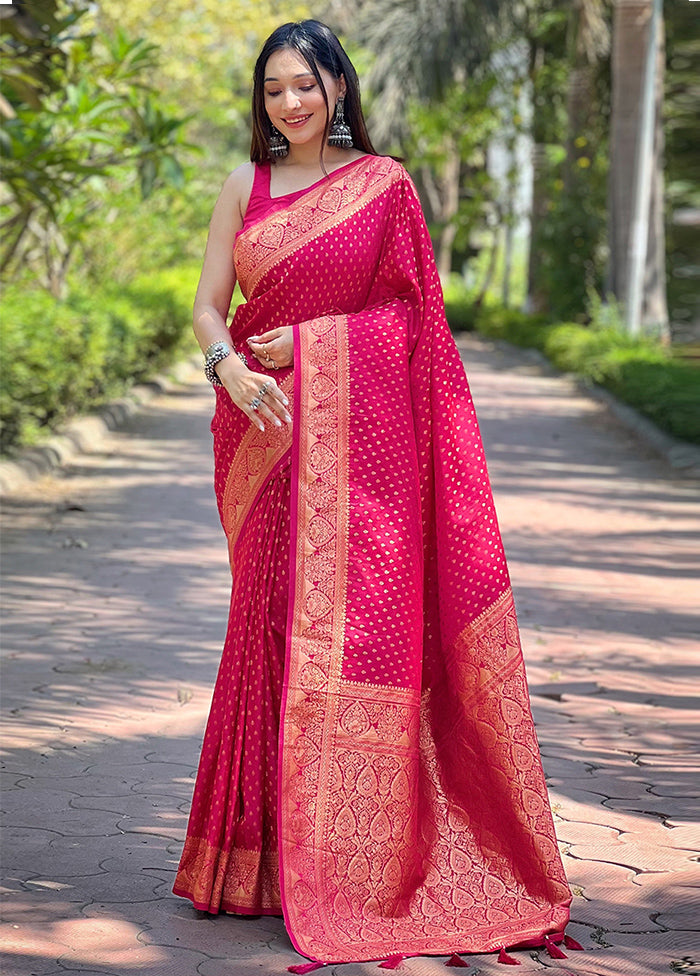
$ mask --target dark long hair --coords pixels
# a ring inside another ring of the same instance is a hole
[[[344,109],[346,122],[350,128],[355,148],[372,155],[377,155],[369,137],[362,112],[359,83],[356,71],[335,34],[324,24],[315,20],[306,20],[301,22],[284,24],[276,29],[265,42],[255,65],[253,77],[251,162],[264,162],[272,159],[269,149],[271,124],[264,105],[264,81],[266,64],[272,54],[283,49],[289,49],[298,53],[309,66],[319,85],[326,105],[327,115],[326,130],[321,150],[321,157],[326,144],[333,114],[319,69],[323,68],[337,80],[344,76],[346,87]]]

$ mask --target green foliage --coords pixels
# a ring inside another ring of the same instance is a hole
[[[187,349],[195,348],[187,327],[199,269],[195,264],[157,272],[137,280],[127,287],[72,291],[66,300],[58,300],[40,288],[8,286],[3,297],[3,326],[0,350],[3,362],[3,384],[0,396],[0,449],[4,452],[33,440],[75,413],[88,410],[173,361]]]
[[[585,321],[587,296],[591,290],[602,287],[605,271],[606,203],[607,160],[600,154],[592,159],[586,156],[579,157],[579,172],[572,174],[568,188],[558,174],[562,172],[561,166],[552,166],[550,173],[550,185],[547,217],[539,224],[535,243],[540,257],[538,269],[538,283],[547,295],[551,317]]]
[[[550,323],[543,317],[491,305],[472,310],[474,326],[483,335],[519,346],[539,349],[559,370],[572,373],[601,385],[651,419],[662,429],[676,437],[700,444],[700,368],[694,363],[676,360],[664,346],[649,339],[633,339],[610,324],[605,318],[614,320],[616,314],[605,313],[601,326],[584,326],[574,323]],[[465,316],[470,295],[462,288],[461,308],[459,304],[459,285],[454,281],[448,286],[448,309],[458,307],[460,315]],[[449,309],[448,320],[453,325]],[[459,319],[453,327],[459,327]]]
[[[494,210],[495,184],[487,172],[485,147],[501,122],[498,110],[490,101],[497,81],[495,75],[489,71],[481,71],[467,81],[453,84],[446,90],[440,102],[430,103],[413,100],[407,108],[407,135],[403,146],[409,166],[417,175],[433,217],[430,228],[436,235],[449,223],[454,229],[452,266],[459,269],[471,254],[471,241],[477,231],[482,231]],[[458,196],[454,213],[450,213],[451,179],[456,179]],[[455,119],[469,119],[469,125],[455,125]]]
[[[2,37],[3,66],[8,62],[9,70],[3,72],[2,88],[11,116],[4,125],[0,173],[6,193],[1,212],[6,244],[0,256],[0,270],[6,278],[22,273],[27,262],[33,267],[45,286],[58,295],[63,289],[73,250],[86,232],[90,214],[99,199],[104,178],[123,168],[137,172],[144,198],[165,182],[180,188],[184,180],[179,154],[180,131],[185,119],[166,113],[144,79],[155,63],[156,47],[143,39],[130,40],[120,29],[111,37],[78,33],[75,24],[87,11],[88,3],[75,3],[70,14],[57,21],[56,12],[39,7],[32,11],[35,30]]]
[[[477,306],[475,304],[475,296],[466,290],[462,278],[456,274],[450,276],[443,284],[443,293],[447,318],[451,328],[454,332],[465,331],[473,331],[476,327]]]

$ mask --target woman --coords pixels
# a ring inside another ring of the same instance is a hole
[[[558,852],[530,711],[512,597],[475,416],[463,369],[447,325],[430,242],[414,187],[400,163],[375,154],[362,119],[357,76],[338,40],[323,24],[310,21],[279,27],[265,43],[254,72],[252,159],[229,177],[214,209],[193,325],[218,395],[213,424],[217,496],[234,574],[229,625],[202,753],[185,847],[174,890],[204,911],[283,915],[298,951],[320,963],[487,951],[546,943],[561,940],[571,900]],[[225,321],[236,279],[246,298],[227,329]]]

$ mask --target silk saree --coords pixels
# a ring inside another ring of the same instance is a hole
[[[174,889],[204,911],[283,914],[293,945],[313,961],[341,963],[411,955],[480,952],[561,939],[571,898],[560,860],[531,713],[513,599],[476,418],[463,366],[449,330],[429,237],[414,186],[402,166],[388,157],[364,156],[300,193],[276,201],[238,236],[233,257],[245,301],[234,314],[230,338],[239,351],[248,337],[280,325],[294,325],[294,367],[271,373],[254,362],[262,377],[274,376],[291,400],[292,428],[258,431],[219,388],[214,419],[215,488],[228,543],[233,580],[229,627],[202,752],[185,848]]]

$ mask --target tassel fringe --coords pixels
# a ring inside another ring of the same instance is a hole
[[[445,962],[445,967],[466,968],[470,968],[468,963],[463,960],[460,956],[455,953]]]
[[[508,955],[506,951],[505,947],[501,947],[497,960],[497,962],[502,964],[509,965],[521,965],[520,960],[514,958]]]
[[[390,970],[394,970],[398,969],[402,961],[408,957],[401,955],[394,955],[379,963],[378,969],[379,968]]]
[[[311,962],[306,964],[295,965],[288,967],[288,972],[300,976],[304,976],[326,966],[326,963]],[[562,959],[567,958],[566,954],[549,937],[545,936],[545,948],[551,958]],[[379,968],[390,970],[397,970],[406,957],[402,955],[394,955],[379,963]],[[496,962],[506,965],[521,965],[521,961],[507,954],[505,947],[501,948]],[[445,963],[445,967],[464,968],[470,968],[469,964],[462,959],[456,952]],[[569,935],[565,935],[563,940],[566,948],[573,951],[584,951],[583,946]]]
[[[549,937],[545,936],[545,947],[547,952],[551,958],[562,959],[568,958],[566,955]]]

